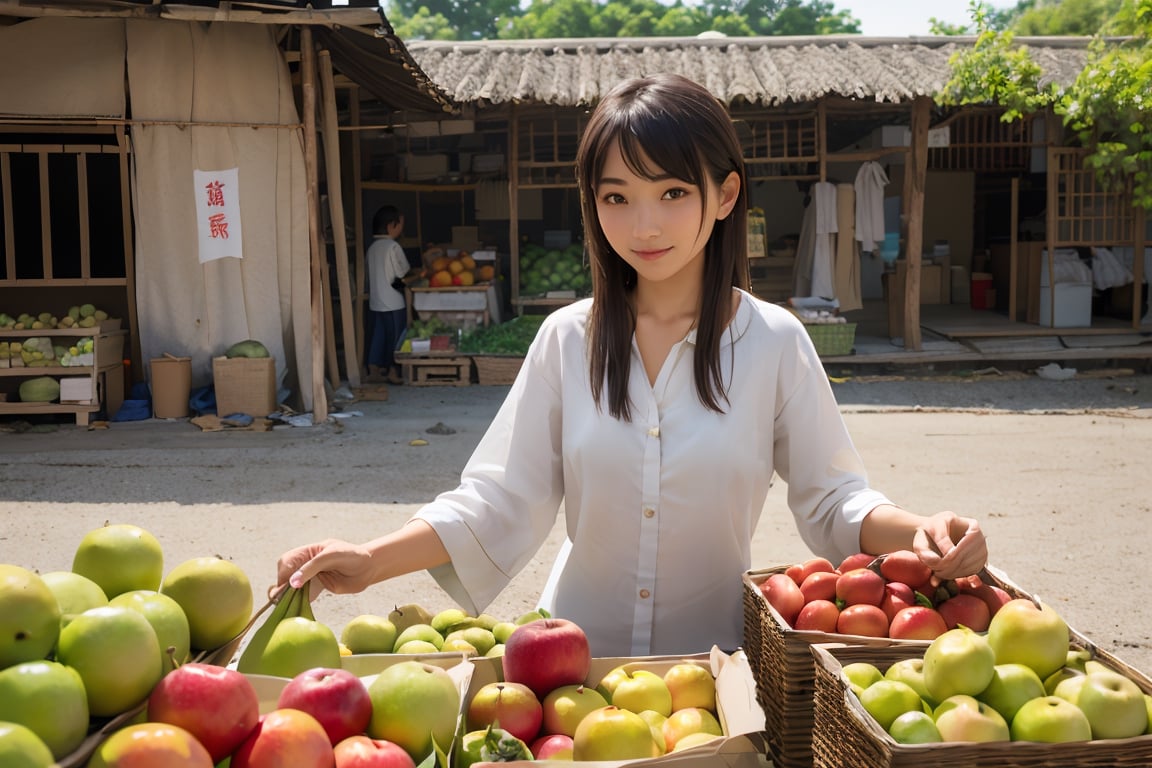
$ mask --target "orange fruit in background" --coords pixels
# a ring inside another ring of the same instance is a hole
[[[431,269],[435,272],[441,271],[447,269],[450,261],[447,257],[441,256],[432,260],[431,265]]]
[[[454,284],[462,286],[472,286],[475,282],[474,274],[470,271],[463,271],[455,276],[454,280]]]
[[[477,273],[478,278],[482,281],[489,281],[495,278],[495,268],[491,265],[483,265],[478,268]]]
[[[465,270],[464,264],[458,259],[454,259],[448,263],[448,271],[455,275],[459,274]]]
[[[461,252],[458,257],[459,259],[466,269],[471,270],[475,268],[476,264],[475,260],[466,252]]]
[[[435,272],[430,279],[430,285],[434,287],[441,287],[450,286],[452,283],[452,274],[446,270],[441,270]]]

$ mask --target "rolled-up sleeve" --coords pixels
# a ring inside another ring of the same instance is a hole
[[[441,587],[463,608],[475,614],[483,610],[533,557],[554,526],[563,496],[561,449],[562,411],[559,394],[555,346],[544,329],[531,348],[520,371],[505,400],[464,469],[457,489],[442,493],[413,516],[431,524],[449,553],[452,562],[429,571]]]

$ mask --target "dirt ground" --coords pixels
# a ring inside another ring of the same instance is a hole
[[[314,427],[283,427],[267,432],[204,432],[185,420],[123,422],[92,430],[65,424],[0,423],[0,559],[44,571],[69,569],[74,548],[85,532],[108,521],[137,523],[153,532],[164,545],[168,568],[191,557],[215,553],[240,563],[260,592],[273,581],[275,557],[289,547],[331,535],[361,541],[400,525],[422,502],[455,485],[460,470],[504,396],[507,387],[394,387],[387,401],[358,401],[342,406],[343,418]],[[947,508],[981,519],[989,539],[992,563],[1017,583],[1054,605],[1071,625],[1135,668],[1152,671],[1152,613],[1139,573],[1148,574],[1152,488],[1147,466],[1152,450],[1152,376],[1123,370],[1085,371],[1069,381],[1048,381],[1031,374],[989,371],[982,375],[867,375],[832,370],[834,388],[874,485],[908,508],[927,513]],[[415,601],[437,611],[451,604],[426,573],[385,582],[357,596],[322,596],[315,605],[317,616],[338,631],[352,616]],[[793,528],[782,487],[771,492],[754,542],[753,568],[766,568],[810,556]],[[487,610],[511,618],[534,606],[562,534],[560,523],[538,555]]]

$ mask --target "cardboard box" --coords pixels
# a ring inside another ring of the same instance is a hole
[[[60,403],[71,403],[84,404],[92,402],[95,390],[93,376],[79,376],[77,377],[61,377],[60,382]]]
[[[408,154],[406,158],[406,171],[407,179],[411,181],[424,180],[433,180],[448,173],[449,167],[449,157],[445,154],[419,155]]]
[[[1055,286],[1055,311],[1052,310],[1051,288],[1045,285],[1040,287],[1039,300],[1039,324],[1048,327],[1090,327],[1092,323],[1092,283],[1067,283],[1057,282]]]
[[[618,766],[641,767],[673,765],[679,768],[761,768],[764,749],[759,735],[764,730],[765,716],[756,699],[756,683],[746,655],[743,651],[727,654],[714,647],[710,653],[684,656],[612,657],[593,658],[585,685],[594,686],[609,672],[622,665],[654,672],[661,675],[674,665],[686,661],[705,665],[711,670],[716,681],[718,718],[724,733],[723,737],[699,746],[656,758],[619,761],[601,761],[594,763],[598,768],[611,768]],[[485,659],[476,659],[464,707],[484,684],[503,680],[500,666]],[[551,768],[572,767],[573,761],[534,760],[532,764]]]
[[[276,368],[274,358],[228,358],[221,356],[213,358],[213,376],[218,415],[222,417],[242,412],[255,417],[265,417],[277,409],[276,382]]]

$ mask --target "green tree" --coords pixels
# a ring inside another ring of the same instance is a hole
[[[1022,36],[1091,36],[1097,34],[1119,11],[1124,0],[1040,0],[1029,8],[1023,9],[1011,26],[1013,32]]]
[[[420,7],[413,15],[405,17],[399,14],[389,13],[388,18],[392,23],[397,36],[404,40],[450,40],[459,39],[457,31],[445,17],[439,14],[432,14],[427,7]]]

